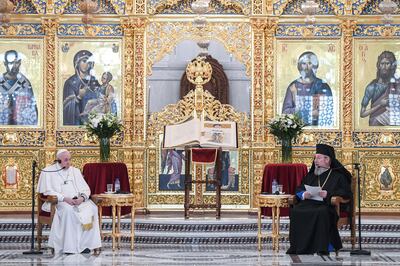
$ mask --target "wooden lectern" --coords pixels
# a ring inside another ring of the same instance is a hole
[[[184,215],[185,219],[189,219],[189,209],[207,209],[216,208],[216,218],[220,220],[221,206],[221,186],[222,164],[222,148],[197,148],[185,147],[185,152],[186,156],[185,163],[185,194],[184,211]],[[190,204],[190,192],[192,184],[200,184],[207,184],[209,183],[214,184],[216,189],[215,204]],[[193,180],[192,176],[190,172],[192,162],[193,163],[203,164],[206,163],[211,163],[214,162],[216,171],[214,171],[215,178],[212,180]]]

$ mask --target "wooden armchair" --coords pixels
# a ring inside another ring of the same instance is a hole
[[[43,238],[44,238],[42,234],[43,225],[48,225],[50,228],[52,223],[55,212],[55,208],[58,201],[56,196],[47,196],[39,193],[38,195],[37,214],[38,219],[37,220],[37,234],[38,250],[42,249],[41,248],[41,243]],[[51,210],[52,211],[48,212],[42,210],[42,205],[46,202],[50,202],[51,204]]]
[[[338,229],[345,225],[348,225],[350,230],[350,237],[352,248],[353,250],[355,246],[356,237],[355,230],[355,213],[356,209],[355,202],[356,182],[356,178],[352,178],[351,189],[351,191],[353,196],[353,200],[347,199],[345,199],[339,196],[333,196],[331,199],[331,204],[334,206],[339,217],[337,224]],[[350,207],[350,211],[341,209],[341,205],[343,205],[346,204]]]

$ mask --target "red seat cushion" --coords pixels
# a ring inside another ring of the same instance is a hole
[[[349,217],[349,213],[346,211],[340,211],[340,218],[344,218]]]

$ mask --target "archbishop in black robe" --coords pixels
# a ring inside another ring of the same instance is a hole
[[[329,254],[330,251],[342,249],[342,244],[337,227],[338,216],[334,206],[330,204],[331,196],[340,196],[344,198],[352,198],[351,187],[351,175],[335,157],[334,150],[332,147],[324,144],[317,144],[317,153],[329,156],[331,159],[331,168],[319,175],[314,174],[315,166],[315,162],[308,173],[303,179],[301,184],[296,190],[296,196],[299,201],[290,211],[290,231],[289,235],[290,243],[290,247],[287,254],[311,254],[315,253],[324,254]],[[327,196],[321,201],[309,199],[302,199],[302,195],[306,189],[303,185],[318,186],[322,186],[322,190],[327,190]]]

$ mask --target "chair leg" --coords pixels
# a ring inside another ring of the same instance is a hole
[[[41,249],[42,233],[42,224],[40,223],[38,223],[37,236],[38,248],[39,252]]]

